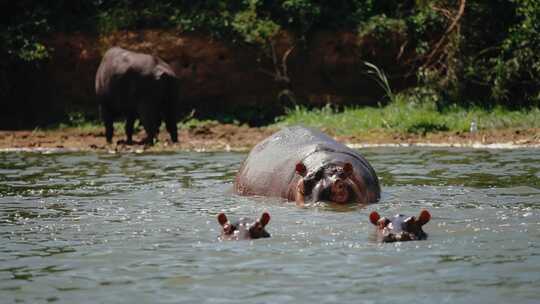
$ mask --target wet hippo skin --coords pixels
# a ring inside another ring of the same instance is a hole
[[[369,217],[372,224],[376,226],[377,240],[383,242],[395,242],[400,241],[423,240],[427,239],[427,234],[423,231],[422,227],[431,220],[431,214],[426,210],[422,210],[418,217],[401,215],[403,214],[398,214],[390,218],[382,217],[375,211],[372,212]]]
[[[241,195],[254,195],[278,197],[293,201],[302,206],[306,203],[312,203],[321,201],[339,203],[354,203],[365,204],[374,203],[380,199],[380,188],[378,178],[374,170],[367,160],[355,150],[349,148],[317,130],[300,126],[285,128],[262,141],[254,147],[244,162],[236,176],[234,186],[235,192]]]
[[[223,213],[218,214],[217,219],[222,228],[220,236],[217,238],[220,240],[248,240],[262,238],[267,238],[271,235],[265,230],[265,226],[269,223],[270,219],[270,213],[264,212],[258,220],[252,220],[249,218],[241,218],[237,221],[233,222],[230,222],[225,214]]]

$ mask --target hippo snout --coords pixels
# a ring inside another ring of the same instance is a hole
[[[370,214],[370,222],[377,227],[377,235],[379,240],[383,242],[396,242],[418,240],[422,240],[427,239],[427,235],[421,227],[431,220],[431,214],[426,210],[422,210],[418,217],[401,215],[403,214],[398,214],[391,218],[382,217],[375,211]]]
[[[339,203],[344,203],[348,202],[350,195],[349,193],[350,191],[348,184],[343,180],[340,179],[333,182],[330,190],[331,194],[330,196],[330,200]]]
[[[401,232],[397,233],[387,232],[388,233],[383,233],[382,241],[385,242],[396,242],[407,241],[424,239],[426,237],[422,237],[418,238],[414,234],[407,232]]]
[[[265,226],[269,223],[270,219],[270,213],[264,212],[259,219],[255,220],[248,218],[241,218],[237,221],[232,223],[228,220],[227,216],[223,213],[218,214],[217,218],[222,228],[221,233],[219,237],[220,240],[248,240],[262,238],[267,238],[271,235],[265,230]]]
[[[297,174],[303,178],[300,181],[301,186],[300,188],[305,201],[310,201],[311,203],[324,202],[331,202],[341,204],[356,202],[363,202],[364,196],[357,185],[358,179],[354,175],[354,169],[350,163],[340,164],[326,164],[325,166],[314,169],[309,173],[304,164],[298,162],[296,169]]]

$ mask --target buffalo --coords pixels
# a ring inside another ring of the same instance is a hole
[[[132,136],[135,119],[139,118],[146,132],[147,136],[143,143],[153,144],[163,118],[173,143],[178,141],[176,121],[176,115],[179,92],[179,80],[172,68],[163,60],[157,56],[130,51],[117,47],[112,47],[105,53],[97,71],[95,81],[96,95],[101,109],[101,113],[105,126],[106,141],[111,144],[113,136],[113,119],[120,114],[126,117],[125,131],[127,144],[133,144]]]

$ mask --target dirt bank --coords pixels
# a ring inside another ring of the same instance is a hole
[[[21,150],[47,151],[56,149],[70,151],[127,152],[189,151],[247,151],[264,138],[276,131],[278,129],[268,127],[256,128],[227,124],[209,124],[181,130],[179,136],[179,143],[175,144],[171,143],[166,132],[160,132],[159,141],[154,147],[146,147],[142,145],[127,146],[122,144],[116,144],[106,145],[103,131],[99,130],[87,131],[75,128],[49,131],[0,131],[0,151]],[[481,131],[475,134],[465,133],[444,133],[428,134],[424,136],[412,134],[405,135],[380,132],[343,137],[337,136],[338,140],[356,147],[385,145],[414,146],[443,146],[466,147],[507,148],[527,147],[540,148],[540,129],[521,129],[519,130],[507,130]],[[144,130],[135,135],[135,140],[141,140],[144,136]],[[122,134],[118,134],[114,140],[119,140],[123,138]]]
[[[232,116],[251,125],[267,123],[293,102],[314,105],[334,104],[339,105],[357,105],[376,104],[383,92],[365,72],[364,61],[370,61],[384,68],[387,73],[401,75],[406,66],[404,62],[396,59],[401,41],[397,41],[394,47],[380,47],[367,37],[360,39],[354,32],[316,32],[308,42],[300,43],[290,33],[284,32],[277,37],[275,43],[275,55],[281,62],[274,62],[266,49],[249,45],[222,40],[205,33],[181,33],[169,30],[120,31],[101,36],[85,33],[55,33],[46,44],[51,50],[51,57],[38,65],[15,63],[10,63],[0,70],[0,103],[4,104],[0,115],[0,128],[7,129],[32,128],[66,120],[73,113],[80,113],[90,119],[97,118],[94,78],[103,53],[112,46],[120,46],[131,50],[158,55],[169,63],[180,80],[180,109],[196,109],[199,116],[210,117],[218,113],[224,116]],[[392,87],[396,90],[406,85],[404,77],[392,78]]]

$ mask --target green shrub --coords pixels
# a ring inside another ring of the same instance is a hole
[[[388,38],[388,35],[396,33],[402,36],[406,36],[406,29],[407,31],[405,20],[399,19],[388,18],[384,13],[380,15],[376,15],[372,17],[366,21],[361,23],[358,28],[358,33],[360,37],[366,36],[370,36],[379,40],[384,41]]]
[[[137,19],[137,13],[125,7],[118,7],[120,8],[115,8],[105,11],[100,12],[97,16],[97,30],[99,33],[106,34],[119,30],[127,29],[135,26]]]
[[[457,102],[464,104],[503,105],[509,107],[540,106],[540,4],[539,0],[501,0],[465,1],[465,13],[456,20],[460,1],[450,0],[382,1],[370,0],[345,0],[325,1],[303,0],[243,0],[239,1],[213,0],[190,1],[186,0],[45,0],[41,1],[5,1],[0,4],[0,10],[5,12],[0,29],[0,52],[8,62],[39,62],[49,57],[52,51],[46,42],[51,33],[78,31],[105,34],[119,29],[174,28],[183,31],[202,31],[234,42],[251,43],[264,49],[268,48],[268,41],[281,30],[287,30],[302,41],[310,40],[312,32],[321,30],[358,32],[359,37],[370,36],[379,47],[395,43],[397,37],[404,39],[400,46],[408,57],[404,59],[412,75],[417,72],[416,99],[423,100],[428,95],[445,105]],[[451,32],[446,32],[454,22],[458,22]],[[386,71],[391,71],[391,67],[379,66]],[[372,58],[372,62],[381,63]]]
[[[519,22],[510,27],[507,37],[503,40],[499,56],[493,59],[494,67],[490,74],[490,80],[493,86],[492,91],[492,96],[497,100],[501,100],[508,102],[517,95],[525,100],[529,100],[533,104],[540,105],[540,21],[540,2],[535,0],[514,0],[510,2],[517,3],[516,13],[519,18]]]
[[[236,32],[238,32],[243,38],[245,42],[258,44],[261,45],[266,46],[270,39],[276,35],[280,29],[280,26],[268,18],[260,17],[257,9],[259,5],[259,0],[248,0],[248,7],[244,10],[237,13],[233,19],[232,26]]]

